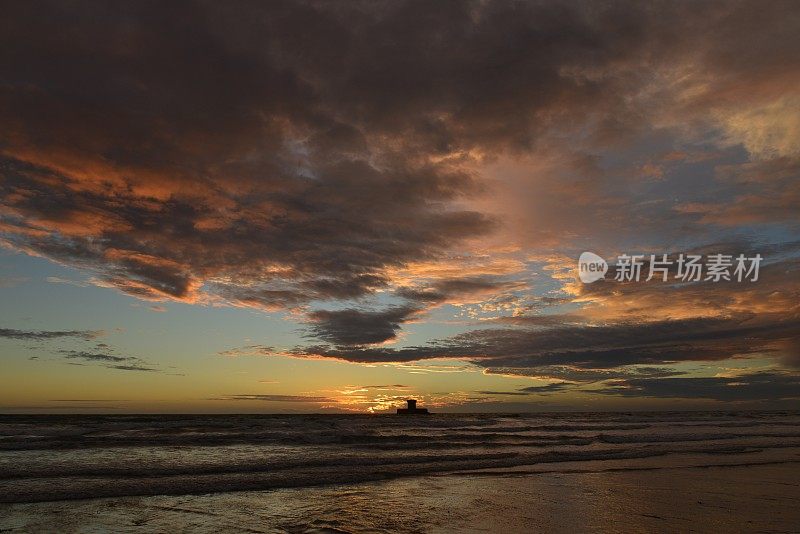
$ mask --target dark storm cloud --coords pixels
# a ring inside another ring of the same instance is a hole
[[[509,329],[505,328],[476,330],[425,345],[405,348],[316,346],[295,348],[288,353],[301,357],[326,357],[361,363],[400,362],[439,358],[453,358],[469,360],[476,365],[490,369],[517,369],[544,370],[561,367],[590,370],[612,370],[637,365],[659,366],[687,361],[721,361],[729,358],[778,353],[780,340],[800,340],[800,322],[795,318],[758,318],[744,316],[727,318],[700,318],[681,320],[667,320],[642,323],[618,323],[600,326],[567,326],[544,329]]]
[[[514,396],[537,395],[545,395],[559,392],[571,389],[574,385],[574,384],[563,382],[558,382],[539,386],[530,386],[514,391],[479,391],[479,393],[489,395],[505,395]]]
[[[519,391],[531,394],[546,394],[561,391],[568,389],[573,386],[573,384],[565,383],[552,383],[542,386],[531,386],[520,389]]]
[[[622,315],[611,319],[593,318],[592,313],[512,317],[488,322],[493,326],[416,346],[402,347],[363,346],[333,342],[282,350],[265,347],[250,352],[266,356],[277,354],[308,358],[329,358],[361,363],[407,362],[443,358],[464,360],[482,368],[489,374],[535,377],[584,384],[620,379],[630,380],[661,379],[686,375],[687,371],[671,368],[675,364],[691,362],[720,362],[733,358],[773,357],[788,367],[797,367],[800,333],[798,285],[786,285],[786,279],[796,278],[800,264],[794,257],[796,244],[788,243],[779,247],[765,246],[760,249],[769,257],[779,259],[763,264],[758,283],[669,283],[663,282],[617,283],[613,279],[579,287],[577,295],[601,311],[620,308]],[[396,310],[389,316],[345,313],[338,324],[344,332],[331,328],[341,342],[348,333],[375,322],[384,334],[371,339],[393,335],[406,315]],[[710,249],[724,251],[733,248],[752,254],[756,245],[740,243],[735,245],[715,244]],[[687,312],[696,312],[698,316],[681,319],[662,319]]]
[[[314,299],[350,299],[386,286],[386,269],[438,256],[458,242],[491,231],[495,222],[483,214],[453,207],[451,202],[482,191],[481,180],[454,163],[472,149],[484,153],[527,152],[549,134],[561,135],[570,124],[599,144],[615,143],[640,129],[644,114],[632,98],[654,81],[653,67],[690,53],[723,70],[732,86],[757,74],[766,85],[796,59],[797,38],[785,3],[656,3],[400,2],[380,3],[268,2],[33,2],[6,2],[0,24],[0,85],[2,229],[7,245],[96,272],[98,282],[142,298],[202,299],[204,291],[243,305],[292,308]],[[425,290],[419,297],[434,299],[456,287]],[[770,40],[751,35],[753,27],[770,28]]]
[[[309,313],[309,319],[315,322],[311,328],[313,336],[338,346],[356,346],[374,344],[394,339],[402,324],[419,311],[419,307],[403,306],[380,311],[365,311],[352,309],[329,311],[322,310]]]
[[[721,227],[779,223],[795,236],[799,201],[796,127],[790,123],[800,79],[800,10],[789,1],[669,2],[186,2],[4,2],[0,28],[0,244],[86,270],[94,284],[112,287],[140,298],[229,303],[270,309],[306,307],[312,301],[358,299],[390,287],[403,302],[380,309],[327,303],[304,317],[319,344],[287,350],[252,345],[226,354],[279,354],[372,363],[451,358],[473,363],[489,373],[551,378],[578,383],[623,380],[607,393],[661,396],[683,387],[697,395],[763,394],[768,375],[744,380],[746,387],[714,379],[690,383],[669,365],[769,354],[789,366],[800,366],[798,267],[790,262],[765,266],[760,283],[750,286],[598,283],[576,288],[574,294],[534,298],[532,309],[578,301],[583,309],[568,313],[499,319],[478,330],[416,346],[395,349],[378,344],[397,339],[402,326],[435,306],[522,289],[505,278],[464,274],[438,281],[392,280],[392,273],[414,262],[442,259],[455,247],[500,228],[498,219],[466,207],[498,178],[481,174],[492,158],[554,159],[547,179],[521,178],[511,189],[527,214],[534,251],[545,241],[559,247],[576,236],[596,242],[634,234],[637,242],[671,243]],[[640,158],[636,142],[672,127],[689,133],[669,141],[676,146],[704,138],[743,149],[757,160],[745,164],[717,163],[712,178],[669,182],[670,166],[707,157],[684,153],[650,163],[646,181],[615,178],[603,160]],[[65,353],[69,361],[137,371],[157,370],[144,361],[100,348]],[[95,337],[95,333],[5,330],[0,337],[21,340]],[[226,399],[325,402],[325,398],[278,395],[231,395]],[[537,395],[568,386],[553,385],[514,394]],[[731,252],[773,252],[731,244]],[[781,388],[793,388],[792,379],[774,376]],[[514,211],[506,201],[498,212]]]
[[[347,62],[373,61],[346,47],[356,36],[355,24],[377,33],[381,15],[355,5],[260,4],[238,3],[225,10],[214,4],[180,2],[166,7],[160,3],[124,4],[13,4],[6,10],[2,60],[8,77],[0,95],[0,115],[7,126],[3,162],[3,196],[11,210],[4,227],[13,246],[99,272],[102,282],[142,298],[196,299],[200,283],[230,300],[252,305],[287,307],[315,299],[355,298],[385,285],[384,269],[407,261],[432,257],[458,240],[486,232],[492,223],[477,212],[446,210],[443,203],[478,190],[472,177],[455,169],[429,162],[425,154],[403,147],[384,146],[373,137],[386,131],[372,115],[382,112],[386,95],[375,94],[367,103],[353,89],[365,83]],[[366,116],[353,107],[358,101],[371,108]],[[299,31],[311,39],[296,40]]]
[[[782,373],[762,372],[742,376],[728,377],[638,379],[619,380],[608,387],[595,391],[607,395],[669,398],[702,398],[729,401],[799,399],[800,395],[800,376]]]
[[[57,339],[62,338],[76,338],[84,340],[91,340],[103,334],[103,331],[72,330],[68,331],[35,331],[23,330],[0,328],[0,338],[40,341]]]
[[[388,265],[425,257],[432,251],[445,247],[447,240],[482,232],[486,219],[475,213],[427,211],[425,206],[402,206],[401,195],[394,194],[391,181],[400,180],[397,188],[411,187],[405,177],[369,177],[365,168],[339,169],[326,176],[321,168],[320,181],[307,181],[296,198],[282,198],[289,194],[268,193],[271,198],[251,199],[256,206],[248,213],[244,210],[221,221],[222,228],[198,230],[202,217],[213,218],[213,197],[201,201],[172,199],[162,202],[152,199],[141,200],[122,192],[111,199],[92,193],[53,192],[52,185],[26,186],[25,197],[39,199],[55,205],[41,207],[51,219],[63,212],[69,217],[90,213],[92,217],[123,219],[103,230],[99,243],[96,236],[15,235],[9,241],[57,259],[92,269],[100,267],[102,279],[110,285],[144,298],[165,295],[177,298],[195,298],[196,279],[211,275],[225,278],[209,284],[228,299],[254,305],[292,306],[312,298],[323,299],[353,298],[386,284],[386,278],[377,272]],[[348,193],[349,188],[366,186],[339,182],[339,172],[381,183],[383,192]],[[438,180],[437,176],[423,172],[407,180]],[[76,220],[80,233],[91,228],[92,220],[88,221]],[[387,219],[364,225],[363,218],[371,215]],[[388,204],[380,215],[367,205]],[[19,182],[19,173],[6,182],[7,187]],[[426,200],[443,199],[436,192]],[[271,266],[277,266],[278,274],[270,275]],[[415,194],[408,201],[418,205]],[[277,211],[277,219],[268,215]]]
[[[610,369],[584,369],[565,365],[560,366],[514,367],[490,367],[485,369],[484,373],[509,376],[523,376],[563,380],[572,382],[593,383],[624,377],[639,378],[658,378],[683,375],[687,373],[666,367],[650,367],[644,366],[618,367]]]
[[[529,393],[517,391],[497,391],[485,390],[476,392],[485,395],[497,395],[518,396],[525,396],[529,395]]]
[[[499,293],[507,290],[524,288],[524,284],[506,280],[498,276],[479,276],[466,278],[452,278],[436,281],[427,286],[409,287],[401,287],[395,292],[398,296],[425,304],[438,304],[453,299],[458,299],[464,297]]]
[[[392,307],[384,310],[369,310],[349,309],[328,311],[320,310],[308,313],[308,318],[313,324],[310,329],[310,336],[340,347],[368,345],[376,344],[395,339],[403,325],[421,314],[427,306],[436,305],[454,299],[481,294],[494,293],[521,286],[520,284],[496,279],[498,277],[475,277],[446,279],[434,282],[424,287],[403,287],[396,291],[397,295],[412,302],[410,304]]]

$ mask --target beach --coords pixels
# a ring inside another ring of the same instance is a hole
[[[267,491],[223,493],[197,496],[163,496],[8,505],[3,504],[0,525],[4,532],[51,532],[56,524],[62,532],[365,532],[655,532],[659,531],[706,532],[796,532],[800,524],[798,463],[791,464],[725,467],[547,473],[504,476],[432,476],[348,485]]]
[[[796,430],[797,413],[716,413],[668,414],[539,414],[523,416],[446,415],[407,419],[385,416],[152,416],[107,419],[89,416],[47,420],[3,418],[4,449],[0,455],[0,530],[15,532],[163,532],[167,531],[228,532],[458,532],[602,531],[794,532],[800,524],[800,431]],[[27,444],[10,433],[26,430]],[[30,430],[38,425],[41,431],[36,438]]]

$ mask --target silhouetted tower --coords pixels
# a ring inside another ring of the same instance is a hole
[[[416,408],[416,400],[412,399],[407,399],[407,408],[397,408],[397,414],[409,415],[410,414],[429,414],[428,410],[425,408]]]

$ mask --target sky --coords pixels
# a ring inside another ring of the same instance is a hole
[[[149,412],[235,413],[388,412],[412,397],[438,412],[513,412],[573,410],[800,409],[800,7],[795,1],[621,2],[359,2],[48,2],[3,0],[0,37],[0,413]],[[578,257],[590,251],[610,264],[605,278],[586,284],[579,278]],[[679,256],[698,255],[705,270],[697,280],[682,278]],[[729,280],[707,276],[715,254],[730,258]],[[625,278],[622,256],[638,256],[643,276]],[[739,255],[757,269],[738,281],[734,269]],[[665,253],[670,263],[663,275],[647,276]]]

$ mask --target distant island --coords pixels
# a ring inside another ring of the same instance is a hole
[[[407,415],[414,414],[429,414],[430,412],[425,408],[416,408],[416,400],[412,399],[407,399],[407,408],[397,408],[397,414]]]

